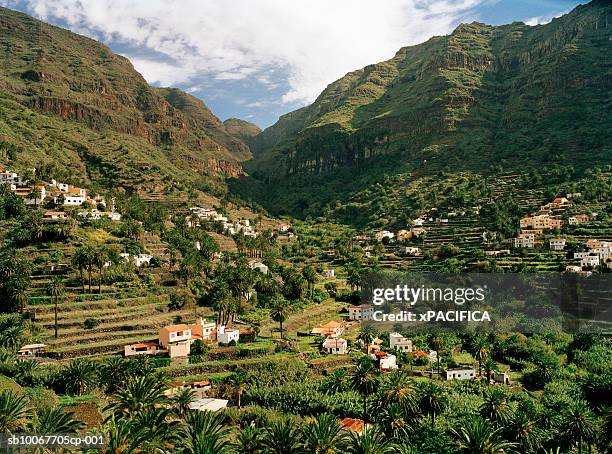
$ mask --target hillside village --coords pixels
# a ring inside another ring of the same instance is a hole
[[[597,0],[547,24],[534,27],[518,22],[498,27],[472,22],[420,45],[402,48],[391,60],[353,71],[327,87],[312,105],[287,114],[266,131],[240,119],[219,120],[201,100],[178,89],[149,86],[130,61],[95,41],[0,7],[0,50],[6,61],[0,76],[0,433],[102,433],[108,442],[102,453],[179,452],[205,454],[257,454],[350,453],[403,454],[602,453],[612,451],[612,349],[609,323],[603,320],[593,332],[568,332],[566,320],[541,315],[550,308],[542,301],[509,295],[503,318],[485,329],[417,330],[401,323],[375,324],[373,305],[363,299],[364,277],[371,273],[558,273],[580,282],[604,282],[612,270],[612,168],[609,157],[609,114],[610,68],[606,60],[612,11],[606,2]],[[533,311],[533,320],[523,319],[522,308]],[[529,322],[518,333],[515,321]]]

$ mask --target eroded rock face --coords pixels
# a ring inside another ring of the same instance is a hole
[[[224,160],[220,160],[213,158],[209,158],[208,163],[210,170],[216,173],[221,174],[227,177],[233,178],[237,178],[244,174],[242,167],[237,163]]]

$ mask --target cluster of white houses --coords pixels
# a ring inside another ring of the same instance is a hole
[[[5,184],[18,196],[23,199],[26,205],[32,205],[37,206],[51,200],[53,204],[57,206],[74,207],[80,207],[85,203],[95,206],[100,205],[106,206],[106,202],[104,198],[100,196],[91,197],[87,193],[88,190],[65,183],[59,182],[52,178],[50,182],[43,182],[36,184],[30,184],[29,179],[11,171],[5,170],[0,173],[0,185]],[[111,212],[103,212],[96,209],[80,212],[79,216],[92,219],[99,219],[106,217],[112,220],[117,221],[121,219],[121,214],[114,212],[114,200]],[[65,214],[61,212],[48,211],[44,214],[44,218],[51,220],[61,219],[65,218]],[[31,169],[32,173],[36,173],[36,169]]]
[[[124,356],[167,354],[170,358],[181,357],[186,357],[190,354],[191,346],[197,339],[207,343],[217,342],[223,344],[237,343],[240,338],[240,331],[237,329],[230,329],[223,325],[219,325],[214,321],[206,321],[201,318],[192,324],[180,324],[165,326],[159,329],[158,338],[158,342],[145,342],[126,345],[124,351]]]
[[[587,251],[574,252],[574,259],[580,260],[579,265],[570,265],[566,267],[566,271],[578,273],[587,272],[597,267],[602,267],[606,266],[610,269],[612,269],[612,241],[606,241],[595,239],[591,239],[586,242]]]
[[[405,229],[400,230],[396,233],[386,230],[375,232],[374,237],[377,242],[381,242],[387,240],[390,242],[400,242],[412,239],[420,236],[426,233],[426,231],[424,228],[415,226],[409,230]]]
[[[246,236],[256,237],[258,234],[253,227],[248,219],[241,219],[234,221],[230,221],[227,216],[222,215],[215,210],[211,208],[195,207],[191,207],[190,210],[191,215],[186,218],[187,224],[190,227],[195,227],[200,226],[199,220],[214,222],[218,222],[222,224],[224,232],[229,235],[234,235],[240,233]]]
[[[581,193],[571,193],[564,197],[557,197],[552,202],[542,206],[538,212],[531,216],[521,218],[519,222],[520,232],[517,237],[513,239],[514,248],[535,248],[536,246],[543,245],[542,236],[546,230],[560,230],[566,222],[570,225],[578,225],[587,223],[597,218],[597,213],[585,214],[578,214],[571,216],[566,220],[559,218],[559,213],[565,211],[571,204],[570,200],[581,196]],[[566,240],[562,238],[553,238],[549,240],[550,249],[556,251],[564,250],[566,244]]]

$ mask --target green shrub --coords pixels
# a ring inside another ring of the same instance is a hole
[[[100,321],[98,319],[92,318],[88,318],[84,321],[83,325],[85,329],[92,329],[96,327],[100,324]]]

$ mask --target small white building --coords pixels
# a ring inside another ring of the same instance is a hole
[[[238,329],[226,329],[225,325],[221,325],[217,327],[217,341],[222,344],[228,344],[233,341],[237,343],[239,341],[239,337],[240,333]]]
[[[373,314],[373,307],[369,305],[353,305],[349,307],[349,319],[359,321],[366,320],[370,320]]]
[[[398,369],[396,356],[392,354],[388,354],[383,352],[378,352],[371,355],[374,357],[373,359],[377,360],[379,369],[383,371],[387,371],[394,370]]]
[[[599,256],[595,255],[590,255],[581,259],[581,265],[583,268],[586,267],[596,267],[600,265],[600,260]]]
[[[325,278],[334,278],[335,276],[335,270],[333,269],[327,269],[323,271],[323,274]]]
[[[153,256],[148,254],[140,254],[132,258],[133,262],[136,267],[140,267],[146,264],[148,266],[153,258]]]
[[[64,196],[63,205],[68,206],[81,206],[86,200],[85,196],[79,195],[74,195],[64,194]],[[56,198],[56,202],[57,204],[57,200]]]
[[[204,398],[193,400],[189,405],[190,410],[205,411],[209,411],[216,412],[221,410],[227,407],[229,401],[224,399],[208,398]]]
[[[566,240],[563,238],[551,238],[549,242],[551,250],[560,251],[564,250],[566,244]]]
[[[409,339],[396,332],[394,332],[389,334],[390,348],[395,350],[407,352],[412,352],[413,348],[412,341]]]
[[[446,380],[465,380],[474,379],[476,376],[476,371],[473,369],[456,369],[452,370],[445,370]]]
[[[17,354],[20,357],[35,357],[40,355],[44,353],[46,348],[46,344],[38,343],[36,344],[30,344],[22,346],[19,350]]]
[[[252,270],[256,270],[262,273],[267,275],[269,271],[269,270],[268,266],[261,262],[255,262],[249,265]]]
[[[534,248],[535,244],[535,235],[533,234],[527,234],[521,233],[518,237],[514,239],[514,247],[517,248]]]
[[[567,265],[565,269],[566,272],[574,273],[578,273],[582,271],[582,269],[580,266],[574,265]]]
[[[420,249],[417,247],[406,247],[405,250],[405,254],[412,256],[415,256],[419,254],[420,253]]]
[[[327,337],[323,343],[322,347],[327,354],[343,355],[348,352],[348,345],[347,340],[341,338],[337,338]]]

